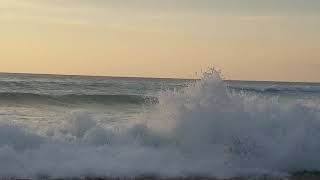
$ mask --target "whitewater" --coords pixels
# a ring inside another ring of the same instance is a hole
[[[320,171],[320,100],[320,85],[309,83],[244,82],[236,81],[224,81],[218,72],[204,73],[202,80],[181,80],[159,79],[56,76],[42,75],[44,76],[5,74],[0,75],[0,177],[32,178],[42,176],[56,178],[81,177],[85,176],[96,177],[135,177],[147,175],[163,177],[186,177],[190,176],[223,177],[252,176],[266,174],[282,176],[292,172],[307,170]]]

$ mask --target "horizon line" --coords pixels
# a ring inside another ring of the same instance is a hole
[[[137,79],[149,79],[168,80],[200,80],[200,78],[187,78],[167,77],[163,77],[135,76],[126,76],[106,75],[95,75],[75,74],[66,74],[46,73],[35,73],[17,72],[0,72],[0,75],[20,75],[39,76],[53,76],[72,77],[80,77],[99,78],[105,78],[124,79],[130,79],[128,78]],[[234,79],[222,79],[225,81],[232,81],[237,82],[235,81],[242,82],[264,82],[269,83],[267,82],[287,83],[303,83],[316,84],[320,84],[320,82],[312,81],[291,81],[279,80],[281,81],[273,80],[252,80]]]

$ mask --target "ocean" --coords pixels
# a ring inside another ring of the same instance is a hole
[[[59,178],[91,176],[96,177],[134,177],[148,175],[164,177],[186,177],[190,176],[213,177],[233,177],[266,174],[282,176],[292,172],[307,170],[320,171],[320,84],[314,83],[231,81],[222,80],[217,72],[205,74],[201,80],[99,77],[47,75],[0,74],[0,177],[32,178],[41,176]]]

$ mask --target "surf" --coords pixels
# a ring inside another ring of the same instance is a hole
[[[291,172],[307,170],[320,170],[320,158],[318,154],[320,147],[320,107],[318,103],[309,103],[301,101],[285,105],[279,102],[277,97],[269,97],[249,94],[242,92],[230,91],[227,84],[220,76],[219,72],[213,71],[203,75],[202,79],[180,90],[173,90],[161,91],[158,95],[157,102],[150,111],[142,111],[132,119],[130,125],[123,127],[109,127],[97,122],[95,117],[84,110],[70,113],[63,123],[55,126],[45,132],[41,129],[35,129],[31,130],[26,127],[11,124],[7,119],[0,120],[0,177],[37,177],[43,175],[55,178],[80,177],[84,176],[97,177],[137,177],[145,175],[150,175],[160,177],[191,177],[195,176],[216,177],[224,177],[251,176],[267,174],[276,175],[284,175]]]

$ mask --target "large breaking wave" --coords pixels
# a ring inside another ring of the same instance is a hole
[[[164,91],[159,96],[159,102],[152,111],[137,116],[134,124],[128,127],[111,129],[99,125],[85,112],[72,113],[72,117],[59,127],[55,127],[45,133],[30,132],[27,128],[11,125],[4,119],[0,126],[0,177],[31,177],[42,175],[57,177],[102,176],[114,177],[119,176],[123,177],[145,175],[172,176],[216,176],[220,177],[272,173],[284,173],[302,170],[320,170],[320,158],[318,154],[320,150],[320,108],[318,104],[298,102],[290,105],[283,105],[275,98],[270,98],[248,95],[229,91],[225,83],[220,78],[218,73],[214,72],[204,76],[202,80],[180,91]]]

